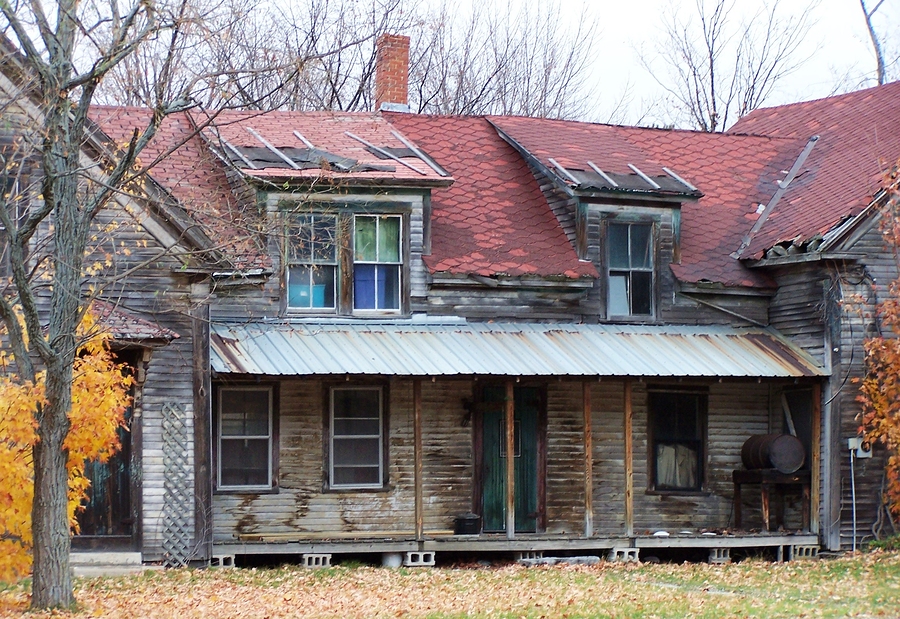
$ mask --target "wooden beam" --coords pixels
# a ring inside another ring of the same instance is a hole
[[[583,415],[584,465],[584,535],[587,539],[593,536],[593,469],[592,413],[591,391],[592,383],[585,379],[582,384],[583,392]]]
[[[415,531],[416,539],[420,541],[424,539],[423,479],[422,427],[422,408],[421,379],[416,378],[413,382],[414,417],[413,421],[414,431],[414,461],[415,509]]]
[[[633,419],[632,396],[632,383],[630,378],[625,378],[624,387],[624,452],[625,480],[625,517],[626,535],[630,537],[634,535],[633,492],[633,436],[632,427]]]
[[[511,540],[515,538],[515,440],[514,425],[515,417],[514,382],[509,378],[506,382],[505,417],[506,471],[506,537]]]
[[[810,533],[819,534],[819,518],[821,487],[821,478],[820,474],[821,466],[822,420],[822,385],[815,385],[812,391],[812,419],[810,469],[811,474],[810,501],[809,509],[810,517]]]
[[[212,436],[211,384],[209,348],[209,304],[202,301],[209,296],[209,286],[206,282],[191,284],[191,338],[193,350],[192,364],[194,452],[195,497],[194,540],[197,560],[205,560],[212,556],[212,524],[211,520],[212,508],[213,478],[211,454]],[[273,444],[273,449],[277,450],[278,446]]]

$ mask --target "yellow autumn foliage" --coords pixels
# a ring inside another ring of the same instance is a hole
[[[105,461],[119,449],[118,428],[125,426],[125,411],[131,403],[129,391],[132,380],[122,364],[118,364],[109,348],[109,335],[99,330],[91,314],[87,314],[79,329],[80,335],[89,337],[76,356],[73,368],[72,407],[69,416],[71,426],[64,444],[68,450],[69,495],[68,515],[74,530],[77,526],[75,515],[86,495],[90,482],[83,474],[85,462],[92,460]],[[6,371],[9,366],[9,352],[0,349],[0,582],[12,582],[27,574],[31,565],[31,511],[33,496],[33,471],[32,448],[37,440],[35,413],[44,400],[44,372],[39,373],[35,384],[24,382]]]

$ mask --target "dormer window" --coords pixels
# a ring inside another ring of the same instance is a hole
[[[285,258],[285,295],[287,312],[300,314],[378,315],[401,313],[405,305],[404,287],[408,278],[408,266],[404,262],[408,216],[400,213],[366,214],[355,213],[345,206],[320,213],[286,213]]]
[[[356,215],[354,223],[354,288],[354,310],[396,310],[400,309],[401,259],[401,244],[402,218],[397,215],[384,215],[380,216]]]
[[[337,239],[337,219],[335,215],[302,214],[291,216],[288,249],[287,287],[288,307],[293,309],[310,310],[332,310],[336,309]]]
[[[607,232],[608,290],[608,313],[609,317],[652,316],[654,311],[653,304],[653,227],[651,223],[609,223]]]

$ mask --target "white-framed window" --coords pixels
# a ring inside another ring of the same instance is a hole
[[[285,213],[284,277],[285,281],[286,311],[290,313],[379,314],[396,314],[403,311],[403,289],[408,267],[404,262],[404,237],[407,233],[403,214],[362,214],[346,208],[334,208],[323,213]]]
[[[400,310],[402,258],[402,217],[398,215],[355,215],[354,221],[353,302],[354,310]]]
[[[615,223],[609,222],[607,230],[608,295],[607,300],[608,315],[612,317],[641,316],[652,316],[654,311],[653,302],[654,261],[653,256],[653,227],[651,223]]]
[[[383,429],[384,425],[383,390],[379,387],[333,387],[330,393],[329,487],[337,489],[346,488],[379,488],[383,486],[384,458]]]
[[[327,214],[292,214],[288,216],[287,269],[286,277],[287,303],[290,310],[308,310],[335,311],[337,295],[338,251],[337,216]]]
[[[267,489],[272,487],[273,475],[273,389],[269,387],[245,386],[219,386],[217,394],[216,435],[217,441],[217,489]]]

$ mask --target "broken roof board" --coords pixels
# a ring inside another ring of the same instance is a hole
[[[849,217],[857,215],[868,206],[883,184],[883,175],[900,156],[900,81],[834,97],[757,110],[744,117],[731,129],[730,133],[761,134],[786,137],[805,141],[813,135],[819,135],[819,142],[783,197],[741,256],[745,258],[762,258],[765,251],[777,243],[797,239],[804,241],[827,232]]]

